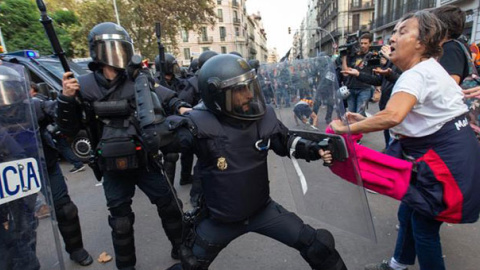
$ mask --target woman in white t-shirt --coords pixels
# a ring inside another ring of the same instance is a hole
[[[385,109],[370,117],[366,118],[358,114],[346,113],[350,124],[347,128],[339,119],[331,123],[332,128],[337,134],[347,133],[349,128],[352,133],[363,133],[390,129],[395,139],[388,149],[388,154],[401,158],[406,156],[415,161],[417,173],[411,180],[409,190],[402,200],[398,213],[400,225],[395,252],[391,259],[380,264],[368,265],[364,269],[373,270],[406,269],[408,265],[413,265],[417,256],[421,270],[445,270],[444,260],[443,260],[439,233],[440,227],[444,221],[456,223],[471,223],[477,221],[480,210],[480,200],[477,195],[480,191],[480,170],[477,165],[480,160],[480,147],[465,117],[468,108],[463,101],[462,90],[435,59],[442,54],[440,43],[445,34],[442,24],[434,15],[424,11],[420,11],[407,15],[396,25],[391,41],[391,61],[404,72],[395,84],[391,97]],[[445,210],[456,209],[455,215],[445,218]],[[454,207],[449,204],[454,198],[461,198]],[[322,158],[329,159],[329,153]]]

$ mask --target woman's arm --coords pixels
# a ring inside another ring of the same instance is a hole
[[[397,92],[392,96],[387,104],[385,109],[372,116],[366,118],[362,121],[357,122],[350,125],[350,132],[355,134],[358,133],[364,133],[378,131],[388,129],[401,123],[412,109],[415,104],[416,104],[417,100],[415,96],[405,92]],[[340,121],[334,121],[331,125],[333,130],[338,134],[346,133],[349,129]]]

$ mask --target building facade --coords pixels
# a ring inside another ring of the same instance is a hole
[[[262,24],[260,13],[247,15],[245,0],[216,0],[216,7],[217,21],[215,25],[206,25],[201,27],[199,31],[188,31],[182,30],[178,37],[179,44],[176,56],[178,63],[184,66],[188,66],[193,58],[197,58],[203,52],[207,50],[212,50],[221,53],[228,53],[234,51],[239,52],[245,59],[256,59],[262,62],[266,62],[268,58],[267,41],[267,36]]]
[[[373,32],[375,36],[375,40],[381,44],[387,42],[391,36],[392,31],[395,25],[404,14],[418,10],[425,9],[430,9],[441,6],[451,4],[458,6],[466,12],[466,23],[464,31],[464,34],[470,42],[480,42],[480,23],[478,14],[479,12],[479,0],[398,0],[375,0],[375,16],[373,26]]]

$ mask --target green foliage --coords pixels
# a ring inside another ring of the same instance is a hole
[[[215,0],[116,0],[121,25],[129,32],[134,42],[135,48],[144,56],[153,60],[158,51],[155,34],[155,22],[161,22],[162,28],[162,42],[172,52],[177,46],[176,38],[181,29],[195,30],[204,25],[213,25],[215,21]],[[54,26],[64,50],[69,57],[88,57],[88,46],[87,37],[91,28],[99,23],[108,21],[116,22],[115,14],[112,0],[85,0],[81,1],[69,0],[45,0],[47,7],[48,13],[54,20]],[[39,21],[40,15],[34,0],[0,0],[0,23],[9,51],[24,49],[37,49],[43,54],[51,54],[51,46],[45,35],[42,25]]]
[[[34,0],[2,0],[0,3],[0,25],[5,42],[8,50],[12,51],[28,49],[33,49],[37,50],[43,55],[53,54],[50,43],[46,36],[43,26],[39,21],[40,14]],[[72,39],[69,33],[54,23],[55,28],[62,46],[67,55],[71,55],[72,52],[70,44]],[[74,23],[76,19],[66,17],[74,13],[59,12],[59,18],[64,18],[65,23]]]

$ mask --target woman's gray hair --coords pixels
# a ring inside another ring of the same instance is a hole
[[[413,18],[417,19],[418,23],[418,28],[419,32],[418,39],[425,47],[425,51],[421,56],[428,58],[432,57],[436,58],[441,56],[443,52],[441,44],[446,35],[446,29],[444,25],[435,15],[430,12],[424,10],[420,10],[413,13],[406,14],[400,21],[402,22],[407,20]]]

